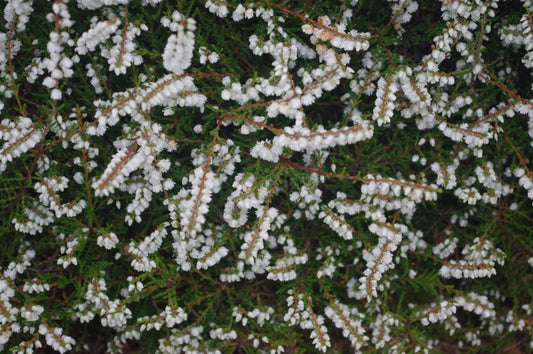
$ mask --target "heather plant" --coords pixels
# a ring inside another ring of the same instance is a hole
[[[4,2],[0,44],[0,351],[26,353],[53,350],[60,352],[270,352],[378,352],[523,351],[532,350],[533,184],[533,1],[461,0],[423,1],[408,0],[252,1],[74,0],[8,0]]]

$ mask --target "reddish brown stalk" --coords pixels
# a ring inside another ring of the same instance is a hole
[[[317,316],[313,310],[311,300],[308,294],[304,290],[303,295],[306,297],[307,307],[311,316],[312,321],[315,332],[321,344],[324,345],[328,342],[327,341],[324,337],[324,332],[323,334],[321,330],[320,332],[320,326],[321,326],[318,322]]]
[[[352,231],[353,235],[356,235],[356,230],[343,219],[332,211],[332,210],[328,208],[324,211],[328,214],[338,222],[348,226],[351,231]]]
[[[520,162],[524,167],[527,172],[529,177],[532,179],[533,179],[533,175],[532,171],[528,168],[526,160],[522,157],[517,149],[512,143],[509,138],[505,134],[505,138],[511,146],[518,158]]]
[[[124,25],[122,34],[122,38],[120,47],[120,51],[116,62],[118,66],[119,62],[121,67],[122,65],[122,60],[124,53],[125,46],[127,34],[128,24],[128,7],[126,4],[124,7],[125,14],[124,23]]]
[[[112,171],[106,178],[98,187],[99,190],[103,190],[110,182],[119,172],[120,168],[129,160],[133,157],[135,149],[136,149],[137,145],[137,143],[133,143],[128,150],[128,152],[116,165],[113,169]]]
[[[388,76],[386,80],[386,84],[383,90],[382,102],[380,108],[379,116],[385,116],[385,114],[387,110],[388,97],[390,85],[392,80],[392,74]]]
[[[246,259],[249,259],[254,248],[259,239],[259,235],[262,223],[267,214],[275,189],[277,185],[277,182],[282,172],[286,166],[286,162],[278,173],[276,177],[271,186],[261,218],[257,222],[257,226],[254,231],[253,237],[245,252]]]
[[[367,294],[371,294],[372,292],[372,288],[371,284],[375,274],[377,270],[378,265],[380,264],[385,252],[386,252],[389,244],[389,240],[386,240],[381,248],[381,250],[380,254],[375,261],[375,265],[371,268],[371,272],[368,276],[366,282],[367,290]]]
[[[499,108],[495,111],[489,114],[485,117],[469,124],[468,127],[472,127],[476,125],[480,124],[488,120],[489,120],[499,114],[503,113],[507,108],[511,107],[514,103],[512,100],[509,100],[506,105]]]
[[[12,149],[18,145],[20,145],[23,141],[28,139],[37,129],[34,125],[34,128],[23,136],[21,137],[11,144],[4,149],[4,153],[7,152]]]
[[[363,338],[354,327],[350,324],[349,319],[347,319],[344,315],[342,311],[338,306],[335,300],[328,290],[325,288],[321,280],[319,280],[319,284],[321,288],[329,298],[330,304],[335,310],[335,311],[350,330],[351,333],[361,341],[363,341]]]
[[[489,82],[499,88],[504,92],[515,99],[520,101],[525,104],[532,106],[533,106],[533,102],[520,96],[516,93],[512,91],[499,81],[492,72],[491,73],[483,62],[482,64],[483,68],[485,72],[486,72],[488,76],[482,75],[484,74],[479,74],[483,79]]]
[[[9,69],[12,80],[14,93],[20,112],[23,116],[26,116],[24,109],[21,103],[19,95],[18,90],[14,77],[14,70],[12,60],[12,39],[15,28],[15,24],[18,18],[18,16],[14,16],[14,21],[9,31],[7,44],[8,50],[7,56],[8,60]]]
[[[315,132],[308,135],[305,135],[289,133],[281,129],[259,122],[246,118],[238,116],[230,116],[224,113],[223,115],[223,119],[234,120],[240,120],[250,124],[258,126],[279,134],[288,136],[294,138],[304,138],[309,139],[318,136],[323,136],[336,135],[353,131],[359,131],[364,128],[361,126],[354,126],[347,129],[339,130],[335,131],[329,130],[325,132]]]
[[[212,141],[204,167],[201,182],[199,186],[199,191],[197,196],[195,202],[191,216],[189,222],[188,229],[191,230],[195,219],[198,212],[198,209],[205,183],[206,177],[210,164],[215,145],[218,137],[218,133],[222,124],[222,120],[218,119],[217,125],[215,133],[213,137]]]
[[[286,164],[296,168],[310,173],[314,173],[328,177],[342,179],[352,180],[364,182],[385,182],[406,187],[412,187],[425,190],[426,191],[434,191],[433,187],[417,183],[405,181],[403,182],[388,178],[375,179],[358,177],[356,176],[346,175],[320,171],[320,170],[303,166],[295,162],[281,158],[284,160]]]

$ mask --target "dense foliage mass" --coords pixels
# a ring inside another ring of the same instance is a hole
[[[29,353],[42,347],[58,351],[115,352],[312,352],[388,351],[525,350],[532,347],[533,265],[533,99],[533,0],[460,0],[424,1],[408,0],[252,1],[74,0],[6,0],[4,5],[0,44],[0,350]]]

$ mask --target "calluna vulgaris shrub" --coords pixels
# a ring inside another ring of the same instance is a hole
[[[307,1],[137,0],[5,0],[0,41],[0,350],[24,353],[49,351],[100,352],[375,352],[531,351],[533,319],[533,212],[533,79],[533,1],[529,0],[351,0]]]

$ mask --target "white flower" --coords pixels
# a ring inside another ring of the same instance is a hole
[[[110,249],[115,248],[119,241],[118,238],[115,233],[111,232],[107,233],[105,233],[98,236],[97,241],[97,245],[101,247],[103,247],[109,250]]]
[[[194,44],[195,42],[194,31],[196,27],[194,20],[189,18],[186,21],[185,25],[181,24],[177,24],[177,29],[176,27],[177,34],[170,35],[167,41],[163,55],[163,64],[166,69],[178,75],[182,74],[190,65],[193,55]]]

